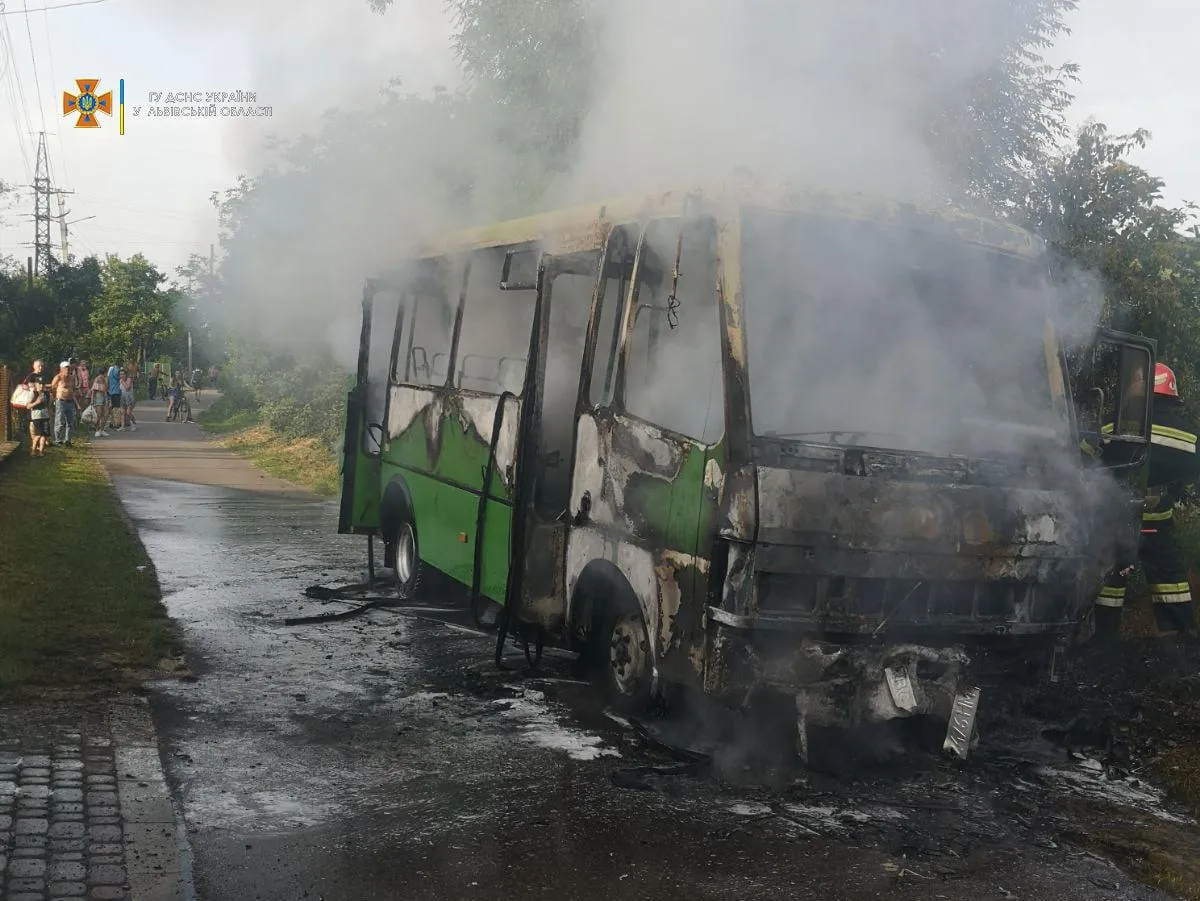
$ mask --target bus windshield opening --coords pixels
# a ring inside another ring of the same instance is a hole
[[[743,217],[742,281],[748,348],[748,375],[754,430],[759,436],[934,453],[1010,456],[1047,443],[1062,445],[1068,428],[1064,406],[1052,397],[1046,351],[1051,297],[1045,272],[1036,262],[890,225],[748,210]]]

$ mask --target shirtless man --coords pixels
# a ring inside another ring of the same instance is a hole
[[[77,411],[75,380],[69,361],[63,361],[58,372],[50,382],[51,393],[56,402],[54,435],[56,444],[71,447],[72,432],[75,426]]]

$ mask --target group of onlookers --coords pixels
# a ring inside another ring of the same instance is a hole
[[[137,431],[135,410],[139,368],[135,362],[122,366],[115,364],[92,374],[87,359],[72,359],[60,363],[57,373],[48,374],[43,360],[35,360],[21,387],[29,420],[32,456],[42,456],[50,443],[71,448],[73,435],[80,420],[90,427],[94,437],[108,437],[111,431]],[[160,389],[168,403],[167,420],[175,419],[186,383],[182,371],[175,371],[167,382],[161,363],[154,363],[148,377],[148,395],[151,400],[158,398]],[[216,382],[216,366],[210,372],[210,380]],[[189,408],[186,419],[192,422]],[[192,377],[198,388],[199,380]]]

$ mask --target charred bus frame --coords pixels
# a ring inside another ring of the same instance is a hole
[[[478,619],[592,656],[609,699],[624,710],[642,707],[667,684],[694,687],[742,705],[764,690],[793,696],[800,722],[840,725],[931,713],[949,722],[946,746],[965,756],[987,660],[1049,661],[1078,628],[1118,546],[1136,541],[1137,513],[1112,474],[1140,472],[1149,442],[1149,410],[1124,415],[1117,435],[1085,428],[1073,401],[1094,396],[1127,409],[1123,374],[1106,394],[1073,389],[1053,309],[1047,309],[1041,337],[1050,399],[1063,416],[1063,448],[1086,440],[1124,449],[1121,463],[1079,463],[1049,476],[1001,459],[755,434],[748,373],[743,280],[743,216],[750,210],[914,231],[1046,269],[1041,241],[1010,225],[906,205],[741,184],[608,203],[461,232],[415,253],[401,272],[366,284],[358,380],[348,399],[339,530],[383,538],[386,563],[402,593],[414,591],[423,570],[434,569],[470,589]],[[1116,353],[1124,370],[1154,364],[1154,342],[1109,331],[1095,341]]]

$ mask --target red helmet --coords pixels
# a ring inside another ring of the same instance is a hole
[[[1154,383],[1154,394],[1171,397],[1178,399],[1179,395],[1175,375],[1172,369],[1159,361],[1156,365]]]

